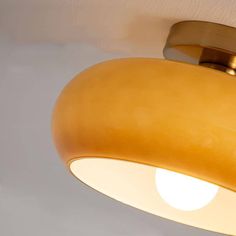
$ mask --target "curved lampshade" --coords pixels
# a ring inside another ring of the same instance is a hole
[[[65,87],[57,101],[53,116],[53,134],[56,146],[63,160],[74,175],[89,186],[115,199],[140,209],[176,221],[209,230],[232,235],[236,235],[236,102],[236,81],[234,77],[208,68],[158,59],[132,58],[113,60],[98,64],[82,72]],[[188,175],[220,186],[215,198],[207,205],[198,210],[190,211],[183,211],[173,208],[164,201],[156,189],[155,176],[157,167]]]

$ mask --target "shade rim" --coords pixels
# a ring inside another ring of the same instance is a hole
[[[66,162],[67,169],[69,169],[69,172],[78,179],[79,179],[71,170],[71,164],[76,161],[78,161],[84,159],[105,159],[119,161],[127,162],[132,163],[138,164],[142,165],[156,168],[160,168],[182,174],[198,179],[215,185],[222,188],[233,192],[236,193],[236,191],[230,188],[217,183],[206,179],[189,174],[187,174],[178,170],[175,170],[169,167],[165,167],[146,162],[136,161],[123,158],[119,158],[102,156],[92,156],[88,155],[90,156],[85,156],[75,157]],[[91,186],[87,184],[87,185],[91,187]]]

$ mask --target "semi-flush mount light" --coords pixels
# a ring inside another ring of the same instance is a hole
[[[208,22],[187,21],[175,24],[171,29],[164,51],[164,55],[168,60],[148,58],[137,58],[117,59],[97,64],[82,72],[65,87],[58,99],[53,116],[53,136],[58,150],[63,160],[74,175],[79,179],[93,188],[113,198],[137,208],[179,222],[209,230],[232,235],[236,235],[236,84],[236,28]]]

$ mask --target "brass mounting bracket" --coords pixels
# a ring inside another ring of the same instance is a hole
[[[236,28],[220,24],[208,22],[200,21],[184,21],[175,24],[172,26],[165,46],[163,50],[163,54],[166,59],[190,63],[208,67],[222,71],[227,73],[231,75],[236,75]]]

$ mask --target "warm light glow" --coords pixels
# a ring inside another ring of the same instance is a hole
[[[215,197],[218,191],[219,187],[216,185],[188,176],[168,170],[157,168],[156,173],[156,186],[159,193],[163,200],[171,206],[177,209],[185,211],[191,211],[199,209],[204,207],[210,203]]]

